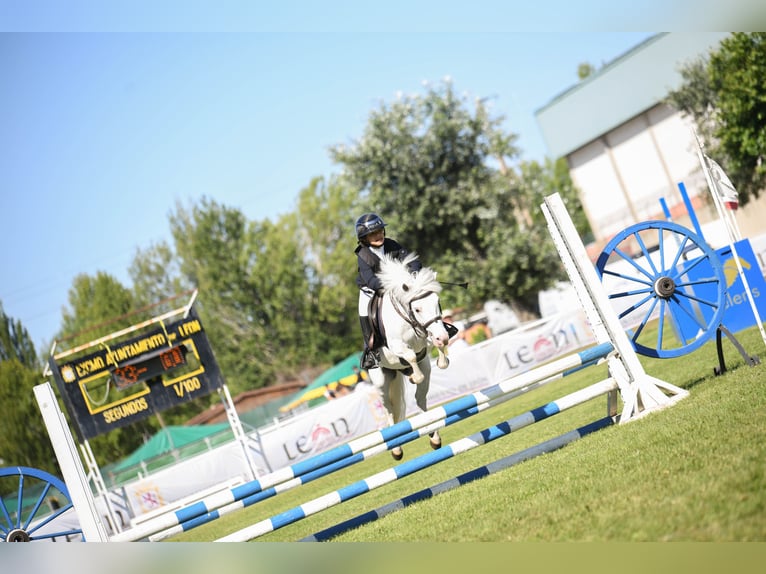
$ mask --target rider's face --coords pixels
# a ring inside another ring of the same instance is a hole
[[[379,247],[384,244],[385,233],[383,229],[374,231],[366,236],[367,241],[371,246],[375,247]]]

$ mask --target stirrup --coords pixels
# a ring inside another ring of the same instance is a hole
[[[366,369],[377,367],[379,364],[379,359],[375,350],[371,349],[365,349],[361,359],[361,368]]]

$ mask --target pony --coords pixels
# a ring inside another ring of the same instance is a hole
[[[377,274],[383,284],[382,295],[373,299],[371,315],[383,342],[383,346],[378,349],[380,369],[369,369],[371,382],[380,389],[384,406],[394,424],[404,420],[406,411],[404,375],[408,376],[410,382],[416,385],[415,397],[417,406],[426,412],[431,369],[431,349],[436,348],[438,352],[436,364],[441,370],[449,366],[447,351],[450,335],[442,320],[439,296],[442,287],[432,269],[424,267],[414,274],[409,271],[408,264],[417,258],[417,254],[411,252],[401,262],[385,254]],[[441,447],[441,438],[437,430],[429,434],[431,447],[436,449]],[[390,450],[394,460],[400,460],[404,454],[402,448],[398,446]],[[382,380],[374,381],[374,376]]]

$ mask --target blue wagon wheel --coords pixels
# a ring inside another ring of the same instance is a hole
[[[67,488],[64,482],[51,474],[34,468],[17,466],[13,467],[0,468],[0,542],[27,542],[45,540],[83,540],[82,531],[79,527],[75,528],[63,516],[74,512]]]
[[[642,355],[659,358],[674,358],[693,351],[709,340],[716,332],[721,323],[725,308],[726,279],[718,256],[701,238],[681,225],[665,221],[647,221],[629,227],[614,237],[606,246],[597,261],[596,267],[608,296],[633,342],[636,351]]]

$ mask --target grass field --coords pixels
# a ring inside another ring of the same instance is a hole
[[[766,541],[766,348],[757,327],[735,334],[748,352],[763,363],[751,368],[725,337],[723,345],[728,372],[714,376],[718,360],[714,341],[684,357],[663,360],[640,357],[647,373],[690,391],[690,396],[672,406],[626,424],[609,427],[567,446],[395,512],[332,539],[339,542],[576,541],[628,542],[641,541],[708,541],[727,542]],[[601,397],[565,412],[274,531],[254,539],[265,542],[297,541],[308,535],[571,430],[606,415],[606,399]],[[394,466],[389,454],[383,454],[185,532],[170,541],[212,541]],[[559,380],[442,430],[444,445],[477,432],[607,377],[606,366],[596,366]],[[429,450],[426,437],[405,446],[405,462]]]

